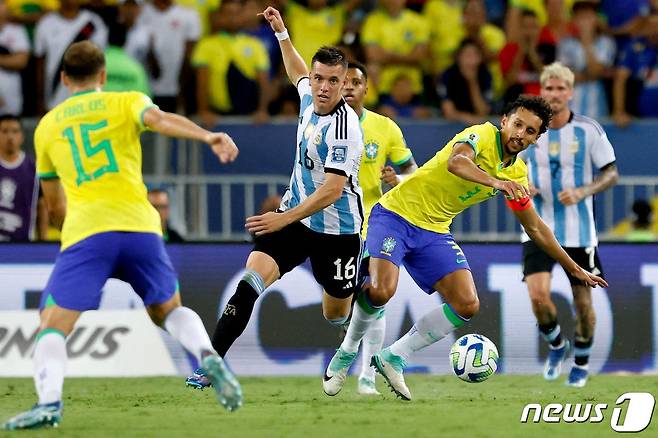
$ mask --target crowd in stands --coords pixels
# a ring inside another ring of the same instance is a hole
[[[522,93],[539,94],[539,73],[544,65],[559,60],[577,73],[573,110],[593,118],[610,117],[622,127],[636,117],[658,117],[658,0],[342,0],[0,0],[0,112],[38,117],[67,97],[59,81],[61,57],[68,44],[88,38],[106,50],[108,82],[106,90],[138,90],[149,94],[162,109],[198,116],[203,123],[212,127],[223,115],[249,115],[258,124],[274,116],[297,116],[297,99],[294,87],[286,81],[276,40],[268,24],[257,14],[270,4],[283,12],[293,42],[307,63],[318,46],[339,44],[354,59],[365,61],[369,70],[369,91],[367,106],[394,118],[426,118],[439,116],[471,125],[500,112],[504,104]]]

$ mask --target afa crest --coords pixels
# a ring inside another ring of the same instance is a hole
[[[377,143],[367,143],[364,148],[365,154],[368,159],[373,160],[377,158],[378,152],[379,147]]]
[[[392,237],[387,237],[383,240],[382,244],[382,248],[381,253],[385,254],[390,256],[394,250],[396,245],[396,240]]]

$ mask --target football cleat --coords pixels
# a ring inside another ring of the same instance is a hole
[[[570,372],[566,385],[574,387],[581,388],[585,386],[587,382],[588,376],[588,371],[587,367],[583,367],[576,365],[574,365]]]
[[[7,430],[32,429],[48,427],[57,427],[61,421],[63,406],[62,401],[45,404],[36,404],[28,411],[19,414],[5,422],[2,426],[2,429]]]
[[[404,380],[403,371],[406,366],[406,362],[403,358],[392,353],[388,347],[379,354],[372,357],[371,362],[371,366],[384,377],[388,385],[395,394],[404,400],[409,401],[411,400],[411,394]]]
[[[558,348],[550,348],[548,356],[545,363],[543,374],[545,380],[555,380],[560,376],[563,362],[567,357],[570,347],[570,341],[565,340],[562,347]]]
[[[217,399],[221,405],[231,412],[239,408],[242,404],[242,391],[239,383],[222,358],[215,354],[211,354],[204,357],[202,361],[201,367],[212,386],[215,390]]]
[[[376,389],[375,380],[364,377],[360,377],[358,381],[358,385],[357,390],[358,394],[363,395],[381,395],[379,391]]]
[[[212,384],[206,375],[202,368],[197,368],[192,375],[188,376],[185,382],[186,386],[190,387],[194,389],[202,390],[208,387],[212,387]]]
[[[348,353],[339,348],[336,351],[325,371],[323,378],[323,389],[326,394],[330,396],[333,396],[339,393],[343,387],[350,367],[356,358],[358,352]]]

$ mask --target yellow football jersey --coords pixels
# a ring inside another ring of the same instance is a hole
[[[36,128],[34,139],[37,159],[37,171],[41,179],[59,178],[66,194],[67,210],[62,232],[62,250],[94,234],[111,231],[147,232],[161,234],[160,218],[147,199],[147,191],[142,178],[142,153],[139,138],[141,132],[145,130],[143,115],[146,110],[155,106],[147,96],[138,92],[107,92],[89,91],[75,94],[54,108],[43,117]]]
[[[364,109],[360,121],[364,136],[364,147],[359,174],[359,182],[363,192],[364,215],[365,213],[362,235],[365,239],[367,231],[367,222],[372,208],[383,194],[380,176],[382,167],[389,161],[396,165],[400,165],[412,158],[412,152],[407,146],[402,133],[397,124],[387,117]]]
[[[495,196],[498,191],[493,188],[462,179],[448,171],[447,164],[454,145],[459,142],[469,143],[476,152],[475,164],[488,174],[498,179],[514,181],[528,187],[527,168],[522,159],[515,159],[507,166],[503,168],[501,139],[499,130],[491,123],[487,122],[483,124],[470,127],[459,133],[431,159],[401,183],[383,196],[380,202],[384,207],[398,214],[413,224],[421,228],[440,233],[448,233],[452,219],[467,208]]]

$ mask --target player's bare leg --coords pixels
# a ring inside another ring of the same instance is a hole
[[[560,376],[563,362],[567,356],[570,345],[568,341],[563,339],[557,317],[557,309],[551,298],[551,274],[548,272],[538,272],[526,276],[525,281],[527,285],[533,311],[536,317],[541,335],[549,344],[549,353],[545,363],[543,374],[546,380],[555,380]]]

